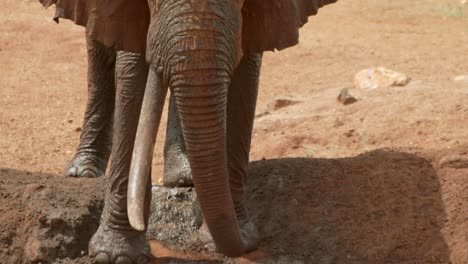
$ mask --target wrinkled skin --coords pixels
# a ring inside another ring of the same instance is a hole
[[[78,177],[87,177],[92,178],[104,175],[111,150],[112,138],[112,125],[115,100],[115,85],[114,78],[116,53],[113,49],[108,48],[91,38],[87,36],[88,70],[88,100],[84,117],[83,127],[80,139],[80,143],[74,158],[70,162],[65,170],[65,176]]]
[[[116,52],[88,37],[89,83],[89,98],[86,110],[80,144],[76,156],[67,169],[67,176],[88,177],[103,176],[109,157],[112,144],[112,124],[114,128],[115,145],[129,147],[133,141],[135,130],[122,136],[124,127],[137,127],[134,121],[138,119],[139,112],[127,111],[131,109],[138,109],[141,103],[147,70],[142,57],[136,54],[127,52]],[[261,54],[252,54],[245,57],[240,64],[229,88],[227,117],[228,145],[229,165],[231,188],[235,194],[237,215],[245,231],[244,237],[252,236],[249,247],[253,248],[256,240],[256,232],[253,225],[248,222],[244,204],[243,189],[246,181],[249,150],[258,86],[258,81],[261,62]],[[104,211],[102,224],[90,243],[90,254],[95,257],[97,263],[125,263],[124,260],[137,263],[145,263],[149,256],[149,249],[143,233],[134,231],[126,220],[126,200],[117,197],[126,195],[126,184],[119,181],[122,174],[127,174],[130,157],[125,149],[117,148],[113,150],[117,158],[111,161],[111,180],[109,184],[112,192],[121,193],[113,198],[108,194],[106,198],[106,207]],[[165,167],[164,183],[168,186],[182,186],[191,184],[190,168],[187,160],[180,122],[174,99],[171,97],[166,141],[164,153],[166,162]],[[199,232],[200,242],[213,245],[213,240],[205,223]],[[245,105],[245,108],[234,110],[236,105]],[[116,108],[115,105],[119,106],[126,105],[128,109]],[[117,122],[114,124],[114,109]],[[120,171],[113,171],[117,167],[121,167]],[[116,98],[117,102],[108,98]]]
[[[101,225],[89,244],[89,251],[97,263],[136,263],[145,262],[149,255],[147,243],[143,237],[148,217],[151,158],[157,129],[160,121],[165,97],[169,87],[171,92],[171,114],[168,127],[168,136],[165,152],[166,156],[175,153],[172,159],[165,158],[172,166],[166,166],[166,172],[176,172],[181,168],[190,168],[204,220],[199,236],[200,240],[208,244],[212,241],[218,251],[228,256],[238,256],[255,248],[257,241],[256,227],[249,220],[245,205],[245,191],[247,183],[247,170],[262,53],[266,50],[279,50],[298,44],[298,29],[306,22],[308,16],[317,14],[318,9],[337,0],[277,0],[267,1],[245,0],[148,0],[151,21],[148,32],[146,56],[147,65],[141,53],[118,52],[115,64],[115,104],[109,179]],[[121,37],[114,32],[134,32],[120,28],[108,30],[98,22],[110,22],[104,25],[130,25],[139,20],[125,14],[125,7],[131,7],[127,1],[112,1],[112,8],[101,7],[101,20],[92,18],[89,22],[97,39],[109,45],[120,45],[124,49],[125,43],[132,44],[135,38]],[[106,160],[109,150],[94,143],[94,150],[84,152],[83,157],[77,156],[76,163],[83,162],[85,167],[70,168],[81,175],[100,174],[98,168],[103,171],[106,166],[96,160]],[[165,177],[165,183],[172,186],[186,183],[188,175]],[[93,131],[92,118],[87,116],[84,129],[93,134],[92,138],[110,134]],[[93,103],[91,93],[99,88],[92,89],[92,74],[90,80],[90,112],[99,103]],[[111,62],[95,66],[105,72],[112,72]],[[77,23],[85,23],[71,13],[63,16],[72,19]],[[138,16],[139,10],[129,8],[130,13]],[[186,152],[186,161],[177,154]],[[109,145],[110,140],[101,140],[102,145]],[[104,127],[110,127],[109,123],[99,122]],[[107,105],[102,111],[113,111]],[[73,1],[67,4],[73,9]],[[109,86],[114,80],[106,81]],[[95,169],[82,160],[94,165]],[[92,10],[94,2],[89,2]]]
[[[112,129],[115,104],[115,75],[116,53],[114,49],[105,46],[92,38],[86,33],[88,60],[88,99],[84,116],[83,127],[78,148],[74,157],[69,163],[65,169],[64,175],[68,177],[82,177],[93,178],[103,176],[106,170],[111,151],[112,143]],[[190,170],[185,152],[185,148],[180,123],[175,104],[170,104],[164,155],[165,162],[164,167],[164,185],[170,187],[179,186],[177,187],[193,186]],[[122,52],[120,59],[125,57],[126,52]]]
[[[236,72],[229,89],[228,108],[227,114],[230,118],[227,124],[228,131],[233,131],[228,134],[228,151],[233,162],[229,163],[230,180],[233,193],[235,193],[236,214],[239,220],[245,243],[248,250],[255,248],[257,240],[257,234],[256,227],[249,220],[245,209],[244,184],[247,180],[247,169],[249,157],[250,142],[253,125],[255,106],[258,89],[258,81],[261,63],[261,54],[252,54],[244,57]],[[90,255],[95,257],[97,263],[118,263],[116,260],[127,259],[133,263],[139,263],[149,257],[148,247],[144,239],[144,232],[135,231],[130,226],[126,214],[126,181],[131,157],[125,148],[113,149],[116,155],[125,159],[113,159],[110,164],[111,169],[109,186],[110,190],[106,196],[106,206],[103,213],[103,220],[99,229],[92,239],[90,245]],[[119,114],[119,106],[116,110],[116,118],[118,117],[121,125],[114,125],[114,145],[129,146],[133,149],[133,141],[136,131],[129,131],[121,128],[126,127],[137,127],[133,122],[138,119],[139,112],[124,110]],[[125,105],[138,108],[137,104],[141,104],[142,96],[142,91],[133,91],[133,97],[117,96],[118,105]],[[205,244],[214,246],[213,239],[205,223],[198,234],[199,241]],[[236,105],[246,105],[240,112]],[[112,171],[116,167],[124,169],[118,171]],[[122,89],[127,86],[122,84]],[[238,153],[237,157],[234,153]]]
[[[127,177],[123,176],[128,174],[138,118],[148,73],[148,66],[141,54],[126,52],[117,52],[116,67],[116,105],[114,115],[113,138],[112,151],[113,155],[110,161],[110,167],[108,185],[100,226],[92,238],[89,245],[89,254],[95,257],[96,263],[145,263],[149,258],[149,247],[143,232],[137,232],[129,225],[126,205]],[[149,213],[149,202],[145,211]]]
[[[180,118],[187,155],[205,223],[200,233],[200,240],[204,242],[213,241],[219,251],[228,256],[237,256],[255,248],[257,241],[256,228],[249,220],[245,205],[245,191],[247,179],[247,171],[262,53],[246,53],[238,62],[240,25],[240,6],[230,0],[220,1],[203,1],[187,3],[174,0],[169,0],[157,7],[162,10],[152,10],[153,20],[149,30],[147,58],[151,65],[149,80],[156,80],[153,84],[149,81],[146,89],[160,89],[165,90],[147,94],[152,94],[164,97],[169,86]],[[151,166],[140,156],[149,157],[146,145],[153,141],[151,133],[143,132],[147,136],[146,140],[137,140],[142,146],[132,144],[136,131],[136,125],[115,118],[130,130],[114,131],[114,145],[125,145],[128,152],[134,152],[133,161],[143,161],[143,165],[131,165],[138,170],[137,176],[148,170],[139,170],[143,166]],[[160,103],[151,109],[143,109],[141,115],[144,120],[160,121],[162,97],[153,100]],[[108,193],[106,201],[124,197],[125,187],[122,183],[122,191],[111,189]],[[116,207],[107,207],[110,214],[127,211],[124,202],[110,202]],[[123,172],[110,172],[112,178],[119,182],[125,182],[129,175]],[[122,252],[109,245],[106,252],[109,259],[116,259]],[[142,131],[155,131],[153,124],[140,124]],[[140,112],[126,109],[122,112],[135,114],[134,118],[127,118],[134,121]],[[132,227],[143,230],[139,221],[133,220]],[[130,105],[124,97],[122,102],[117,104],[116,114],[121,105]],[[139,217],[131,207],[129,218]],[[129,201],[142,201],[137,197],[129,196]],[[122,225],[124,217],[112,223]],[[133,192],[134,184],[129,184],[129,194]],[[121,158],[124,153],[116,153],[112,155]],[[124,160],[120,166],[129,166]],[[96,251],[90,245],[90,252]],[[104,235],[112,236],[112,231]]]

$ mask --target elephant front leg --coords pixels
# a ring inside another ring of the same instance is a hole
[[[110,163],[110,170],[104,208],[100,226],[92,238],[89,245],[89,255],[94,257],[96,263],[146,263],[149,257],[149,246],[145,238],[145,233],[137,231],[130,226],[127,211],[127,191],[128,177],[140,111],[148,73],[148,68],[142,55],[118,51],[116,66],[116,100],[113,137],[112,157]],[[147,204],[146,212],[150,211],[148,202]],[[151,195],[150,190],[145,193]],[[145,200],[150,201],[150,198]]]
[[[112,124],[115,100],[115,81],[114,83],[116,53],[113,49],[107,47],[88,36],[87,37],[88,61],[88,98],[79,146],[73,159],[70,161],[65,170],[64,175],[70,177],[98,177],[104,175],[111,150],[112,140]]]
[[[255,246],[258,241],[258,233],[255,225],[250,221],[246,207],[246,189],[248,181],[248,167],[252,133],[254,121],[259,82],[259,78],[262,59],[262,53],[256,53],[252,54],[245,54],[235,72],[229,89],[227,111],[227,146],[229,177],[231,192],[237,216],[241,230],[241,234],[251,249]]]
[[[169,187],[184,187],[193,186],[192,176],[188,159],[186,153],[182,130],[179,116],[174,98],[171,93],[170,100],[168,118],[166,133],[166,137],[164,149],[164,170],[163,185]]]

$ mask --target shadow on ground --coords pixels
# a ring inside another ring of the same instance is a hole
[[[337,159],[321,159],[299,158],[277,159],[252,162],[249,171],[250,175],[249,204],[252,217],[258,225],[262,239],[261,248],[269,253],[268,260],[280,263],[450,263],[448,246],[440,233],[447,215],[442,204],[438,174],[429,161],[413,154],[382,149],[349,158]]]

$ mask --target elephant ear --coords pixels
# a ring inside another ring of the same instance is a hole
[[[245,0],[242,9],[243,22],[242,43],[244,53],[280,50],[296,45],[299,38],[299,29],[308,21],[308,17],[317,14],[318,9],[328,4],[334,3],[338,0],[272,0],[268,1],[264,0]]]
[[[126,0],[38,0],[42,5],[47,8],[53,5],[57,6],[54,19],[57,23],[60,18],[71,20],[76,24],[86,27],[87,34],[98,41],[109,47],[113,47],[117,50],[123,50],[138,53],[144,53],[146,49],[146,40],[150,17],[150,13],[147,0],[134,0],[130,1]]]

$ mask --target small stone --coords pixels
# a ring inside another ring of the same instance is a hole
[[[355,129],[351,129],[344,133],[345,136],[349,138],[350,137],[352,137],[354,135]]]
[[[271,108],[275,111],[282,108],[297,104],[302,103],[302,101],[296,99],[290,98],[277,98],[274,102]]]
[[[77,132],[81,132],[82,130],[82,128],[81,127],[77,127],[77,129],[76,127],[74,131]]]
[[[468,83],[468,75],[460,75],[453,78],[454,83],[455,82],[460,83]]]
[[[398,72],[382,67],[378,67],[376,68],[364,69],[356,74],[354,80],[355,87],[360,89],[369,90],[375,89],[383,87],[400,86],[406,86],[410,82],[411,78],[406,75],[402,73]]]
[[[255,115],[255,118],[259,118],[270,114],[271,113],[267,111],[263,111],[265,112],[262,112],[258,114]]]
[[[341,104],[347,105],[352,104],[358,101],[356,98],[349,93],[348,88],[343,88],[340,92],[340,93],[337,98],[337,101],[343,103]]]

